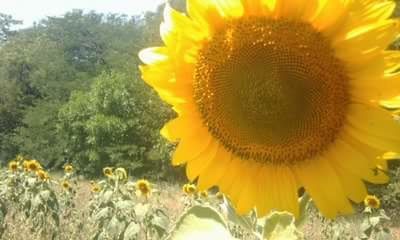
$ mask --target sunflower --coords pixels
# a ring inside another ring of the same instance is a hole
[[[97,193],[101,191],[101,187],[97,184],[93,184],[91,190],[92,192]]]
[[[42,167],[40,163],[36,160],[28,160],[26,163],[24,160],[24,168],[25,166],[28,171],[30,171],[35,172],[41,169],[42,169]]]
[[[194,195],[195,194],[197,190],[195,185],[193,184],[191,184],[187,183],[189,184],[184,184],[182,188],[182,191],[186,194],[190,196]]]
[[[200,197],[204,198],[205,199],[209,198],[208,197],[208,191],[206,190],[204,190],[199,193]]]
[[[65,180],[65,181],[62,182],[61,185],[62,186],[64,190],[70,190],[71,188],[71,186],[69,182]]]
[[[114,172],[114,173],[117,177],[118,180],[122,181],[126,181],[128,180],[128,176],[126,170],[123,168],[116,168]]]
[[[224,197],[223,193],[219,192],[217,192],[216,195],[215,195],[218,200],[223,201]]]
[[[113,169],[110,167],[107,167],[103,168],[103,173],[105,176],[110,177],[113,175]]]
[[[160,25],[161,36],[165,46],[148,48],[141,51],[138,55],[146,65],[140,66],[143,79],[156,90],[162,99],[172,105],[179,116],[165,125],[161,132],[168,140],[179,142],[172,159],[174,165],[186,164],[186,173],[190,182],[197,179],[200,192],[215,185],[230,198],[239,214],[245,214],[255,207],[261,217],[273,210],[288,211],[299,216],[297,189],[304,187],[324,216],[332,218],[340,214],[353,213],[351,202],[362,202],[367,194],[364,182],[383,183],[388,181],[385,171],[377,170],[377,165],[387,168],[386,159],[376,157],[387,151],[400,151],[400,125],[393,120],[392,114],[381,107],[380,101],[400,95],[400,75],[394,72],[399,68],[400,52],[385,50],[398,34],[398,20],[390,19],[395,5],[394,1],[347,0],[187,0],[187,14],[181,13],[166,5],[164,15],[164,22]]]
[[[367,195],[364,200],[364,204],[367,208],[368,207],[376,209],[380,207],[380,202],[379,198],[375,197],[377,196],[371,195]]]
[[[43,181],[46,181],[50,179],[50,178],[47,172],[41,169],[40,168],[37,172],[36,170],[36,174],[39,179]]]
[[[151,192],[151,187],[149,181],[148,181],[144,179],[139,179],[135,184],[138,191],[139,194],[140,192],[140,195],[145,196],[147,197]]]
[[[66,164],[64,167],[64,172],[67,173],[72,173],[73,171],[73,166],[70,164]]]
[[[9,162],[8,166],[9,170],[14,172],[18,170],[18,167],[19,165],[17,161],[16,161],[13,160]]]

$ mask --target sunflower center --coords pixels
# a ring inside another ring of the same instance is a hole
[[[335,57],[332,48],[326,38],[307,23],[280,19],[276,20],[258,17],[231,20],[201,48],[195,70],[194,97],[204,122],[211,134],[231,152],[242,158],[265,162],[282,163],[291,163],[308,159],[324,151],[334,140],[343,125],[349,100],[348,77],[343,63]]]

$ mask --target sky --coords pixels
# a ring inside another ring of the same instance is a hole
[[[155,11],[158,5],[166,1],[164,0],[0,0],[0,13],[12,15],[14,19],[23,21],[23,25],[19,27],[23,28],[32,26],[34,22],[37,22],[47,16],[62,16],[64,13],[73,9],[82,9],[86,11],[94,10],[100,13],[118,13],[125,14],[130,16],[139,14],[145,11]]]

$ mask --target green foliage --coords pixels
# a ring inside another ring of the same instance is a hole
[[[154,164],[161,161],[168,161],[170,146],[159,136],[159,131],[163,124],[171,115],[171,110],[162,104],[159,100],[141,80],[137,80],[131,76],[119,73],[104,73],[95,80],[88,93],[77,92],[72,96],[71,101],[61,109],[59,118],[61,122],[60,127],[62,133],[68,138],[67,149],[68,157],[73,160],[80,169],[89,174],[99,172],[104,165],[115,165],[122,166],[132,171],[142,168],[154,168]]]
[[[0,159],[3,163],[20,152],[38,157],[43,160],[44,165],[50,167],[57,167],[63,164],[70,155],[65,153],[67,141],[72,141],[57,130],[60,121],[58,113],[62,106],[69,101],[72,92],[77,90],[86,91],[95,79],[104,71],[125,74],[139,79],[137,68],[139,61],[136,53],[149,43],[160,44],[158,26],[161,19],[161,8],[155,13],[149,12],[142,16],[135,16],[130,18],[124,15],[112,14],[105,15],[93,12],[85,13],[79,9],[67,13],[62,17],[49,17],[41,21],[32,28],[16,31],[11,30],[12,26],[19,23],[7,15],[0,14],[1,34],[7,34],[7,41],[2,41],[0,49],[0,113]],[[115,163],[119,158],[124,159],[126,154],[148,154],[147,159],[164,159],[169,152],[162,139],[154,143],[154,135],[148,137],[153,144],[152,151],[148,152],[139,144],[132,149],[130,144],[119,145],[115,142],[112,146],[107,146],[109,154]],[[99,114],[97,119],[92,119],[91,125],[95,128],[101,122],[107,121],[110,126],[119,122],[103,119]],[[142,84],[141,88],[154,98],[154,104],[161,104],[156,95]],[[101,154],[95,149],[90,151],[90,155],[96,158],[96,154]],[[150,104],[155,110],[161,107]],[[160,117],[157,112],[152,118]],[[111,126],[116,129],[122,126]],[[138,94],[145,97],[146,94]]]
[[[23,22],[18,20],[13,19],[11,15],[0,13],[0,45],[14,35],[15,35],[16,31],[12,30],[11,28],[15,25],[21,24]]]
[[[273,240],[297,240],[304,239],[303,234],[296,228],[294,216],[286,212],[274,212],[268,216],[265,223],[264,227],[263,238]]]
[[[39,159],[43,159],[42,162],[45,166],[49,167],[58,166],[65,161],[64,157],[64,153],[66,145],[65,139],[61,134],[56,134],[57,130],[58,117],[57,113],[61,106],[60,102],[44,101],[43,100],[37,102],[34,107],[30,107],[25,110],[23,119],[22,120],[22,125],[14,130],[16,134],[12,136],[11,141],[21,149],[20,153],[27,155],[34,156]]]
[[[21,218],[27,222],[27,227],[30,227],[31,234],[41,237],[50,236],[53,240],[59,232],[60,223],[59,214],[59,204],[58,199],[54,190],[51,186],[55,182],[51,182],[46,172],[40,168],[40,164],[36,162],[38,164],[38,168],[35,172],[27,169],[26,165],[28,161],[18,157],[14,161],[18,164],[18,168],[14,170],[9,169],[6,173],[0,180],[0,186],[3,191],[0,194],[0,199],[4,200],[7,207],[12,214],[13,219]],[[24,164],[24,169],[20,168]],[[42,174],[40,178],[39,172]]]
[[[223,218],[218,212],[218,211],[210,207],[196,205],[191,208],[181,216],[177,222],[175,227],[171,233],[167,240],[205,239],[233,240],[234,239],[231,235],[227,227],[227,224]]]
[[[152,192],[156,192],[153,188],[148,194],[144,195],[140,193],[139,189],[136,189],[133,182],[129,182],[125,170],[121,168],[117,168],[108,178],[97,183],[93,183],[93,187],[97,187],[101,190],[93,192],[93,198],[89,204],[91,220],[94,224],[95,230],[91,239],[95,240],[106,239],[118,239],[122,240],[145,239],[160,239],[165,234],[169,224],[168,217],[161,208],[162,204],[160,203],[155,204],[149,201]],[[121,178],[121,172],[125,172]]]
[[[400,219],[400,214],[399,216],[400,210],[400,166],[398,161],[389,161],[389,167],[388,174],[390,178],[389,183],[388,182],[384,188],[380,185],[371,185],[373,184],[368,185],[368,188],[371,193],[377,196],[381,201],[382,208],[386,210],[389,216],[398,222]],[[394,158],[398,160],[398,157]]]

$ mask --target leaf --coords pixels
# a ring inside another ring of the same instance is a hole
[[[193,206],[180,217],[170,235],[167,239],[168,240],[230,240],[234,239],[227,228],[227,225],[220,214],[214,209],[210,207],[200,206]]]
[[[306,193],[304,193],[302,197],[299,200],[299,205],[300,213],[299,217],[295,220],[295,224],[297,227],[302,226],[305,222],[307,214],[307,208],[310,202],[310,198],[308,194]]]
[[[117,217],[113,217],[110,221],[107,226],[107,232],[111,237],[112,235],[112,239],[119,239],[120,235],[122,234],[125,229],[126,225],[125,221],[120,221]]]
[[[146,203],[147,204],[139,203],[135,205],[134,210],[136,215],[139,219],[143,219],[146,215],[150,208],[150,204]]]
[[[104,208],[97,212],[94,217],[96,222],[101,222],[108,218],[109,217],[111,208],[109,207],[105,207],[107,208]]]
[[[102,203],[106,204],[111,201],[113,195],[113,191],[109,190],[107,192],[106,190],[102,196]]]
[[[129,211],[133,209],[134,207],[134,202],[131,200],[125,200],[121,201],[118,201],[115,205],[118,210],[123,211]]]
[[[266,218],[263,235],[264,239],[273,240],[297,240],[304,239],[303,234],[299,231],[297,229],[295,225],[295,221],[294,216],[287,212],[273,212]]]
[[[385,228],[383,229],[382,229],[378,232],[375,234],[375,238],[373,239],[380,240],[391,240],[393,239],[391,234],[389,230],[390,229]]]
[[[153,226],[157,232],[159,237],[160,237],[165,234],[169,224],[169,220],[168,216],[162,211],[163,210],[157,209],[151,221],[151,222]]]
[[[138,238],[137,236],[140,231],[140,226],[134,222],[131,222],[127,227],[124,233],[124,240],[136,240]]]
[[[381,217],[379,216],[373,216],[375,217],[370,217],[369,220],[371,225],[374,227],[378,224],[379,224]]]
[[[239,225],[245,229],[250,230],[248,231],[253,232],[254,230],[254,224],[256,224],[257,219],[256,221],[255,216],[253,221],[252,217],[253,219],[253,215],[247,215],[241,216],[237,214],[236,213],[235,209],[232,206],[229,200],[225,199],[224,201],[224,205],[226,208],[227,212],[227,216],[228,220],[234,223]]]

